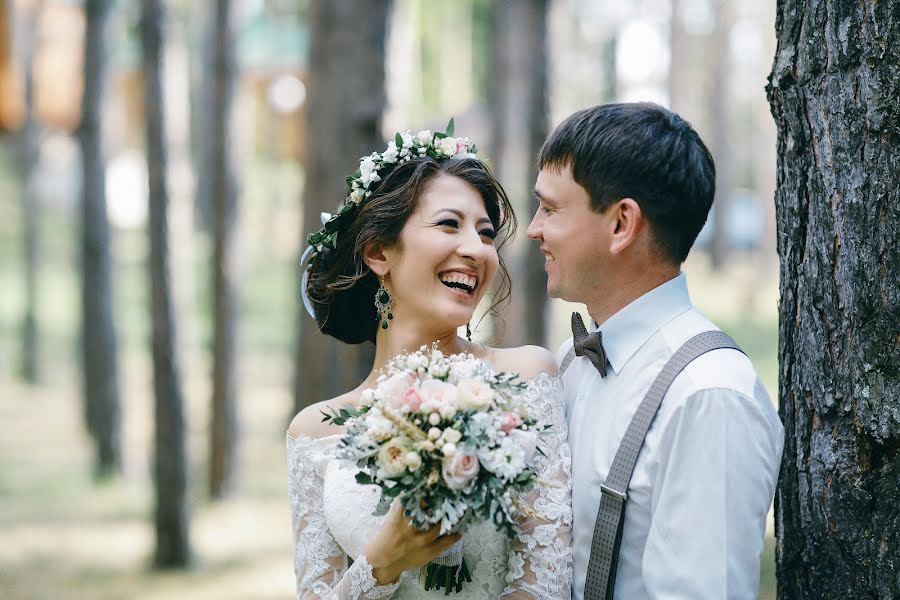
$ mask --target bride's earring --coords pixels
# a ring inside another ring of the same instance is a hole
[[[466,327],[466,336],[467,340],[471,342],[472,340],[471,336],[472,332],[471,333],[470,323],[467,322]]]
[[[393,320],[392,307],[392,297],[389,291],[385,286],[383,276],[380,279],[380,286],[376,292],[374,304],[379,315],[380,325],[382,329],[388,329],[388,321]]]

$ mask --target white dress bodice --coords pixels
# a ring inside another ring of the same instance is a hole
[[[417,569],[405,572],[397,584],[377,587],[362,550],[380,529],[385,517],[373,515],[381,492],[376,485],[361,485],[355,481],[356,467],[335,457],[340,434],[316,439],[288,437],[291,500],[294,531],[298,599],[314,598],[344,600],[388,597],[404,600],[447,598],[442,590],[424,591]],[[453,594],[454,600],[510,598],[569,598],[571,583],[571,547],[570,460],[561,385],[557,376],[544,373],[529,382],[527,400],[532,415],[551,426],[542,436],[539,445],[544,454],[536,453],[536,468],[541,481],[555,483],[536,486],[523,501],[539,516],[522,520],[518,537],[511,541],[489,522],[471,522],[463,533],[464,556],[473,580],[464,584],[462,592]],[[348,557],[355,557],[351,567]]]

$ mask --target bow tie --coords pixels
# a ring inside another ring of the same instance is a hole
[[[589,334],[579,313],[572,313],[571,324],[573,335],[575,356],[587,356],[603,378],[607,373],[608,361],[606,353],[602,343],[602,334],[599,330]]]

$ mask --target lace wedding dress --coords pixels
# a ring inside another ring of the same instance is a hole
[[[340,434],[314,439],[306,437],[287,438],[289,469],[289,494],[291,503],[298,599],[345,600],[388,598],[405,600],[446,597],[443,590],[424,591],[418,569],[405,572],[396,583],[378,587],[363,550],[379,529],[385,517],[372,516],[381,492],[375,485],[359,485],[355,480],[356,467],[334,457]],[[543,373],[528,382],[527,399],[531,415],[552,426],[541,435],[536,461],[539,478],[554,484],[535,486],[523,500],[537,515],[523,518],[517,538],[510,540],[490,523],[472,523],[464,533],[464,555],[473,580],[464,584],[462,592],[451,595],[454,600],[512,598],[557,600],[570,598],[572,561],[571,550],[571,508],[570,459],[561,382],[558,376]]]

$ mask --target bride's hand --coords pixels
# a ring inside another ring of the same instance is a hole
[[[403,514],[403,508],[399,501],[395,500],[380,530],[363,551],[373,570],[373,575],[379,586],[395,582],[404,571],[427,564],[460,539],[461,535],[457,533],[440,536],[440,525],[436,525],[427,531],[418,531]]]

